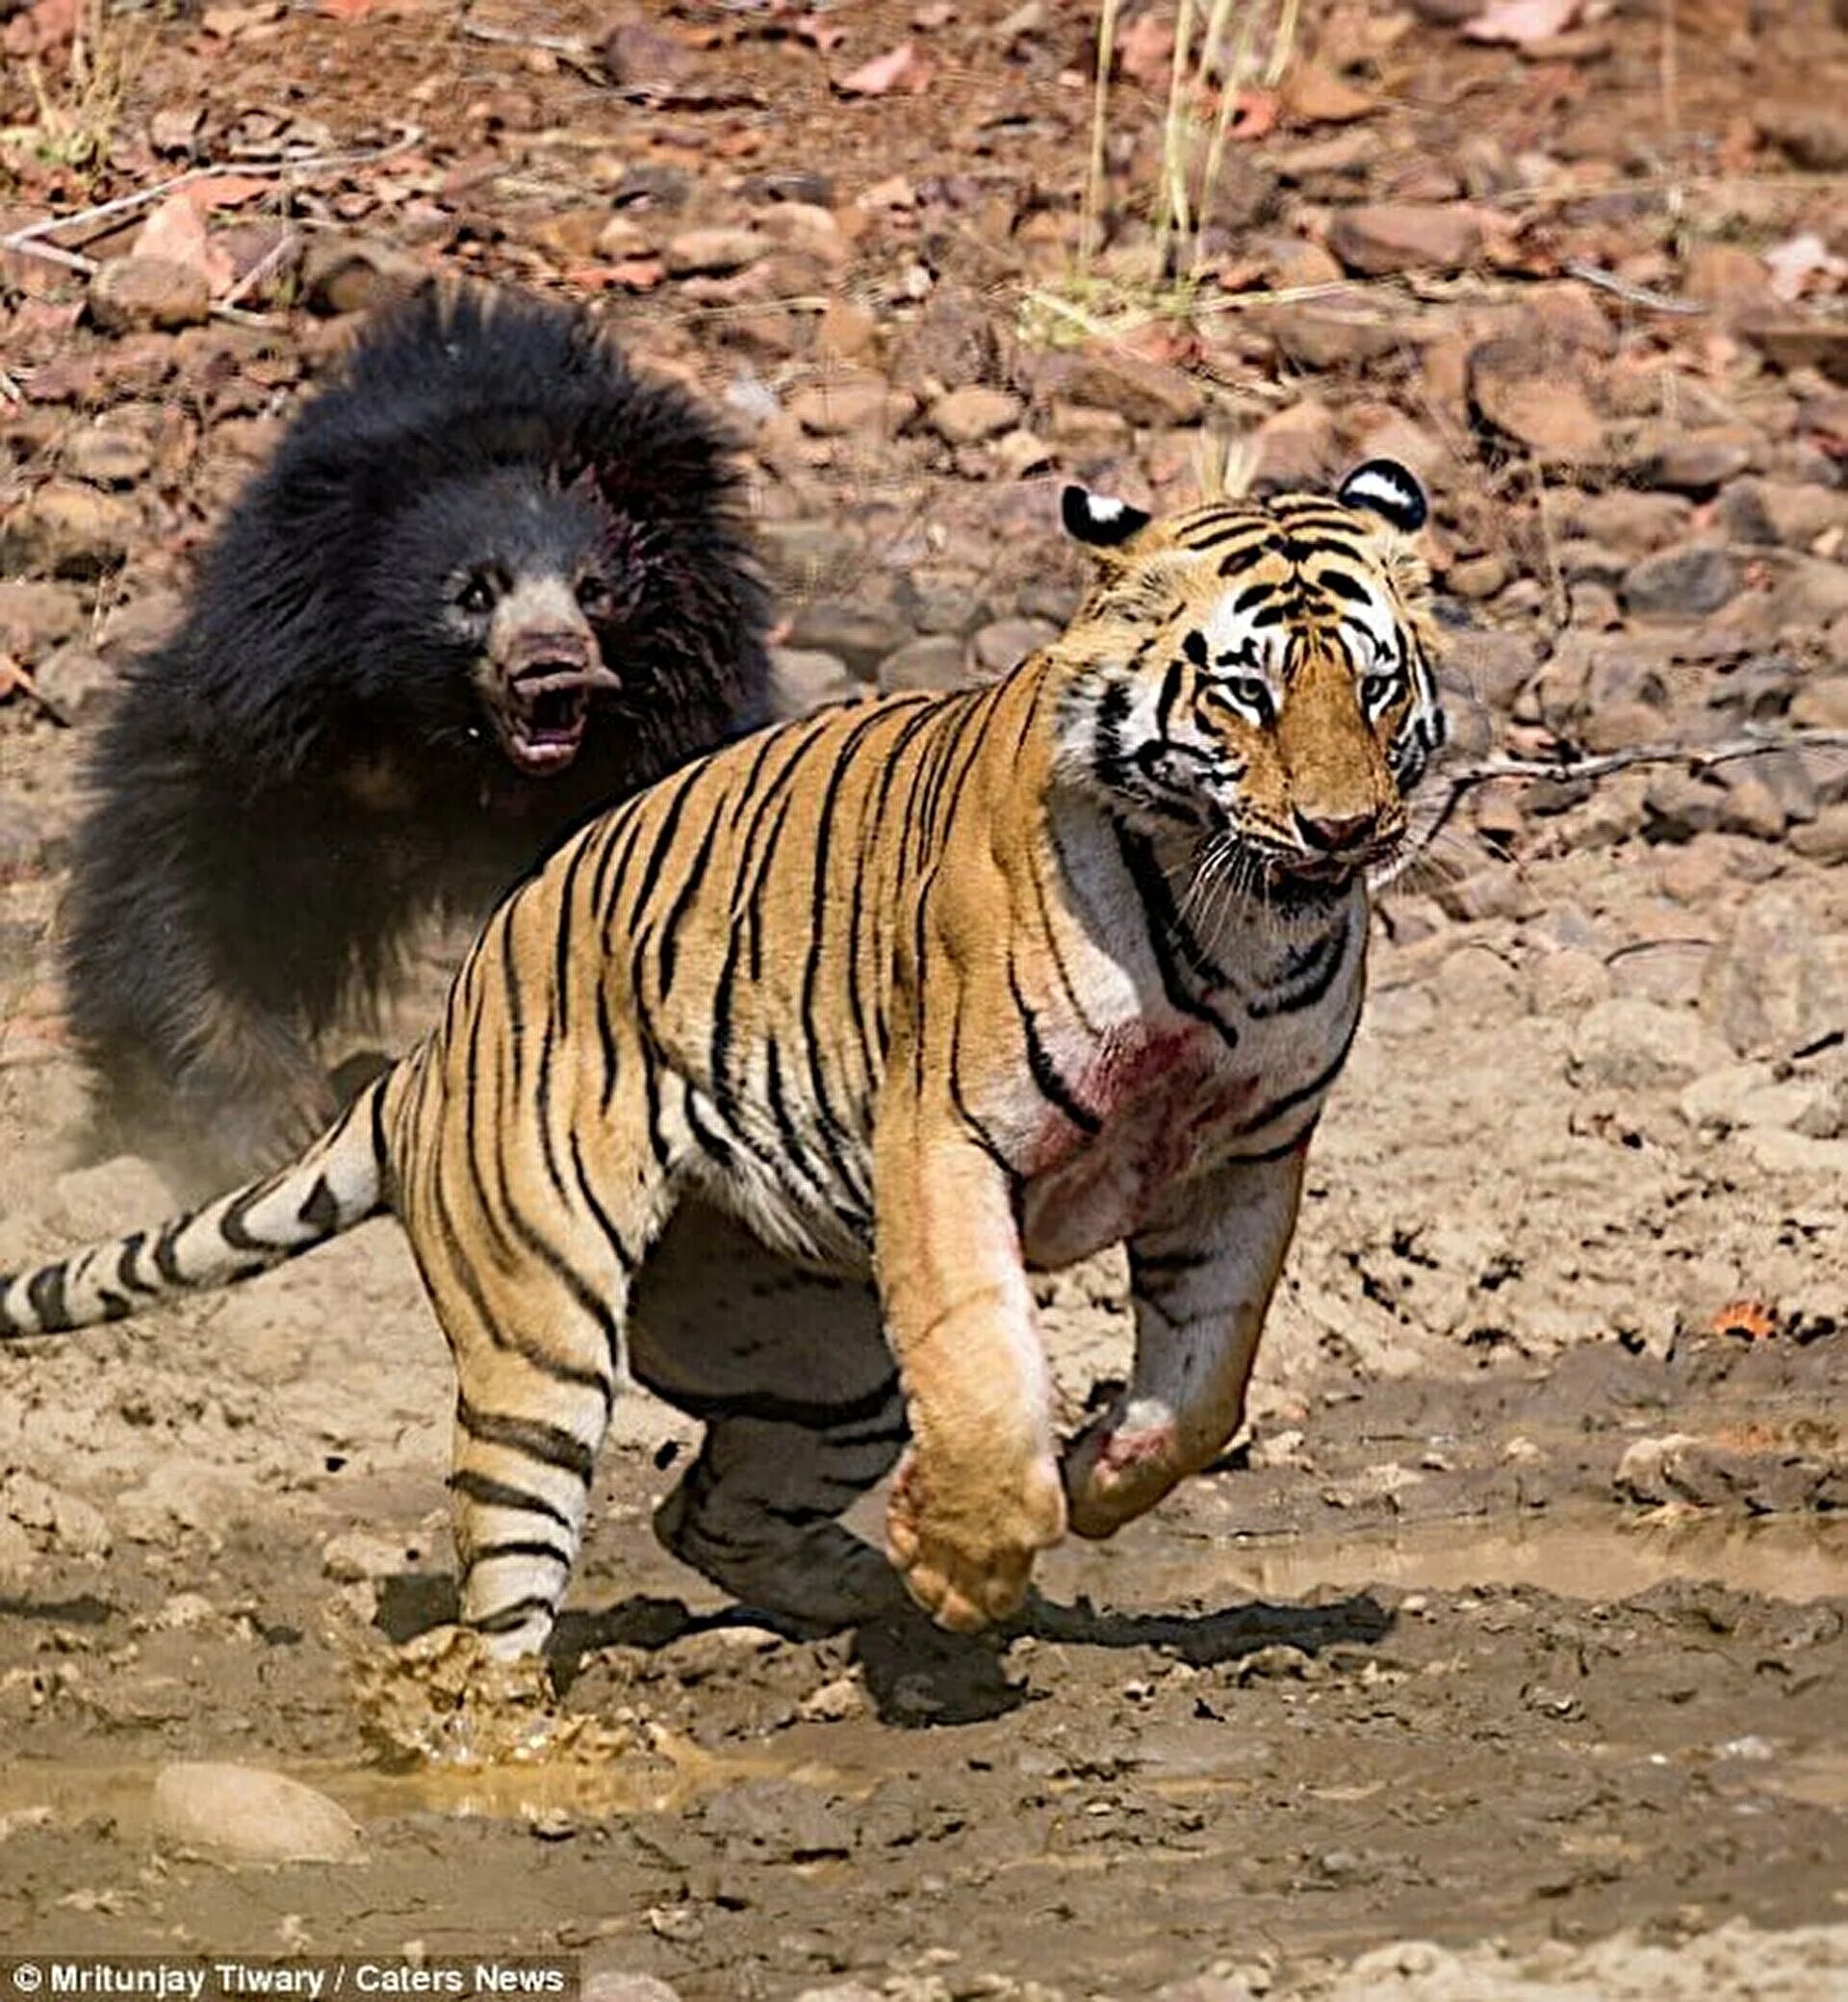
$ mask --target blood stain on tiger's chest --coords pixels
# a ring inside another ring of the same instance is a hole
[[[1029,1152],[1026,1232],[1035,1259],[1052,1262],[1079,1256],[1134,1231],[1166,1190],[1209,1158],[1224,1127],[1248,1114],[1259,1095],[1260,1080],[1248,1065],[1232,1063],[1219,1038],[1204,1024],[1172,1029],[1134,1024],[1105,1034],[1079,1071],[1075,1102],[1092,1116],[1091,1126],[1056,1113],[1042,1120]]]

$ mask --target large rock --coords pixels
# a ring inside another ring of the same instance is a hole
[[[1848,938],[1820,935],[1811,914],[1789,894],[1767,888],[1742,907],[1732,932],[1708,962],[1701,1001],[1703,1014],[1734,1051],[1743,1056],[1787,1056],[1848,1029]]]
[[[1551,465],[1595,464],[1606,456],[1605,427],[1575,372],[1540,357],[1523,342],[1497,341],[1481,344],[1468,356],[1468,398],[1476,418]]]
[[[277,1772],[227,1763],[181,1763],[163,1768],[154,1783],[154,1818],[157,1832],[172,1843],[216,1851],[230,1861],[266,1863],[354,1863],[365,1860],[359,1828],[343,1808],[324,1795]]]
[[[805,431],[823,437],[868,434],[888,438],[903,429],[917,411],[917,398],[879,378],[847,378],[805,389],[789,399],[789,411]]]
[[[979,385],[971,385],[946,393],[930,408],[929,423],[937,435],[952,446],[975,445],[1010,430],[1022,415],[1023,405],[1018,398],[1007,392]]]

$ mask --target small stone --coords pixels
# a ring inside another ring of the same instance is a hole
[[[748,268],[768,254],[774,246],[773,239],[751,228],[715,226],[682,231],[670,239],[663,249],[662,262],[670,277],[720,276]]]
[[[937,400],[929,412],[929,423],[937,435],[953,446],[975,445],[1003,433],[1015,424],[1024,407],[1020,398],[1007,392],[973,384],[951,392]]]
[[[1108,348],[1096,348],[1063,358],[1053,386],[1067,399],[1114,411],[1135,426],[1184,426],[1199,423],[1205,404],[1198,385],[1178,369]]]
[[[1707,494],[1750,469],[1754,455],[1750,445],[1737,438],[1710,437],[1697,432],[1666,442],[1636,462],[1631,475],[1643,486],[1691,495]]]
[[[1681,1087],[1716,1064],[1722,1054],[1697,1014],[1641,999],[1618,997],[1595,1005],[1585,1014],[1573,1038],[1568,1072],[1574,1084],[1628,1090]]]
[[[1831,321],[1753,316],[1742,323],[1740,331],[1777,367],[1787,372],[1813,367],[1835,382],[1848,382],[1848,321]]]
[[[1725,546],[1714,543],[1686,543],[1642,558],[1626,572],[1621,588],[1625,608],[1634,616],[1702,617],[1729,603],[1742,587],[1743,574],[1738,560]]]
[[[1475,215],[1466,206],[1398,203],[1361,206],[1339,211],[1328,232],[1329,247],[1348,269],[1367,277],[1418,270],[1453,270],[1469,263],[1481,245],[1481,228]]]
[[[1744,1110],[1754,1094],[1774,1084],[1777,1072],[1768,1062],[1726,1064],[1688,1084],[1678,1101],[1681,1115],[1692,1126],[1729,1131],[1748,1123]]]
[[[163,257],[122,257],[101,265],[90,279],[88,297],[90,318],[100,330],[115,334],[144,330],[169,331],[205,322],[210,316],[211,296],[209,281],[204,270]]]
[[[409,293],[427,275],[417,260],[389,244],[336,236],[316,236],[304,254],[301,274],[302,301],[315,311],[336,316],[371,311]]]
[[[775,713],[783,718],[800,717],[826,704],[866,694],[864,682],[855,678],[836,654],[814,649],[782,647],[771,650]]]
[[[581,2002],[680,2002],[679,1991],[664,1981],[646,1973],[601,1969],[587,1973],[582,1983]]]
[[[116,667],[82,642],[72,642],[57,648],[36,670],[35,679],[39,695],[52,711],[66,722],[77,722],[99,714],[114,698],[121,682]]]
[[[1718,828],[1723,796],[1719,785],[1707,778],[1697,778],[1685,771],[1673,768],[1656,772],[1649,781],[1643,801],[1644,832],[1650,841],[1673,844],[1685,842]]]
[[[1009,671],[1038,649],[1057,639],[1060,629],[1047,621],[1016,617],[998,620],[980,628],[973,637],[973,654],[978,670],[993,678]]]
[[[30,880],[45,873],[53,860],[53,841],[34,809],[17,800],[0,794],[0,885]],[[120,1214],[110,1226],[111,1232],[120,1229]]]
[[[1250,435],[1255,476],[1289,487],[1313,488],[1324,480],[1339,452],[1335,418],[1327,405],[1313,398],[1304,398],[1262,420]]]
[[[339,1582],[375,1580],[399,1576],[417,1560],[400,1543],[356,1529],[339,1533],[322,1546],[322,1569],[325,1576]]]
[[[141,531],[141,511],[130,501],[78,482],[55,478],[42,486],[10,516],[0,533],[0,559],[22,569],[41,569],[61,577],[90,579],[121,562]]]
[[[96,424],[83,427],[67,440],[59,457],[62,469],[75,478],[105,487],[131,485],[150,472],[155,460],[151,440],[120,427]]]
[[[1477,418],[1550,464],[1595,464],[1605,456],[1605,427],[1576,375],[1545,362],[1520,342],[1499,341],[1480,344],[1468,357],[1468,396]]]
[[[851,602],[822,598],[799,605],[790,623],[787,643],[798,650],[827,653],[843,661],[851,672],[870,680],[881,661],[915,636],[910,629],[891,616]]]
[[[351,1863],[365,1861],[359,1828],[346,1811],[326,1796],[277,1772],[227,1763],[185,1763],[163,1767],[154,1783],[154,1820],[157,1831],[174,1844],[216,1850],[234,1861]]]
[[[1072,456],[1113,455],[1125,451],[1133,440],[1133,427],[1119,412],[1055,398],[1050,407],[1048,426],[1052,443]]]
[[[1319,372],[1362,366],[1399,352],[1405,345],[1403,329],[1392,317],[1361,300],[1344,305],[1338,297],[1305,301],[1266,314],[1259,322],[1284,360],[1298,369]]]
[[[887,438],[901,431],[917,412],[917,398],[877,378],[859,378],[820,384],[799,392],[789,399],[789,410],[803,429],[816,436],[831,437],[866,433]]]
[[[1813,822],[1793,829],[1789,836],[1789,845],[1799,855],[1829,867],[1848,862],[1848,802],[1837,802],[1821,808]]]
[[[1570,948],[1542,954],[1529,964],[1526,973],[1526,995],[1527,1008],[1536,1014],[1577,1014],[1609,998],[1613,988],[1609,969],[1595,953]]]
[[[878,684],[883,691],[950,689],[965,685],[970,679],[963,642],[955,634],[941,633],[917,637],[896,650],[878,665]]]
[[[1837,109],[1813,106],[1776,105],[1764,107],[1756,114],[1760,136],[1780,147],[1796,166],[1820,173],[1834,174],[1848,169],[1848,116]]]
[[[989,448],[994,463],[1001,473],[1010,478],[1021,479],[1049,469],[1055,456],[1051,447],[1035,433],[1024,428],[1015,428],[995,439]]]
[[[38,658],[58,643],[73,636],[87,623],[81,603],[76,594],[56,583],[0,579],[0,650],[9,651],[29,661]]]
[[[796,1995],[793,2002],[889,2002],[889,1993],[885,1990],[877,1990],[856,1981],[820,1988],[806,1989]]]
[[[1786,820],[1784,808],[1770,785],[1755,772],[1731,771],[1722,776],[1723,796],[1717,822],[1720,832],[1738,834],[1758,840],[1774,841],[1784,835]]]
[[[1539,666],[1538,644],[1527,634],[1486,627],[1457,632],[1447,637],[1447,669],[1462,678],[1481,703],[1496,713],[1507,713]]]
[[[797,1706],[803,1718],[809,1721],[840,1721],[863,1714],[866,1708],[866,1697],[860,1680],[850,1673],[834,1679],[811,1692]]]

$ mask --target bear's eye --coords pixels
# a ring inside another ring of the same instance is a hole
[[[496,594],[492,578],[484,572],[477,571],[472,573],[464,579],[456,593],[454,602],[460,610],[473,617],[479,617],[491,611],[496,601]]]
[[[578,606],[589,616],[595,617],[608,612],[614,603],[614,591],[608,579],[598,574],[590,573],[580,578],[576,588],[576,596]]]

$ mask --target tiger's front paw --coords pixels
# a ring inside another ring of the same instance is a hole
[[[1085,1429],[1067,1448],[1063,1459],[1062,1472],[1073,1532],[1090,1539],[1105,1538],[1153,1506],[1168,1494],[1183,1475],[1174,1422],[1167,1417],[1141,1420],[1114,1411]]]
[[[894,1483],[887,1514],[887,1555],[914,1599],[943,1629],[971,1633],[1013,1611],[1024,1599],[1037,1552],[1058,1541],[1065,1528],[1065,1505],[1057,1464],[1049,1453],[1032,1461],[1011,1492],[971,1493],[965,1485],[938,1478],[914,1449],[907,1453]]]

